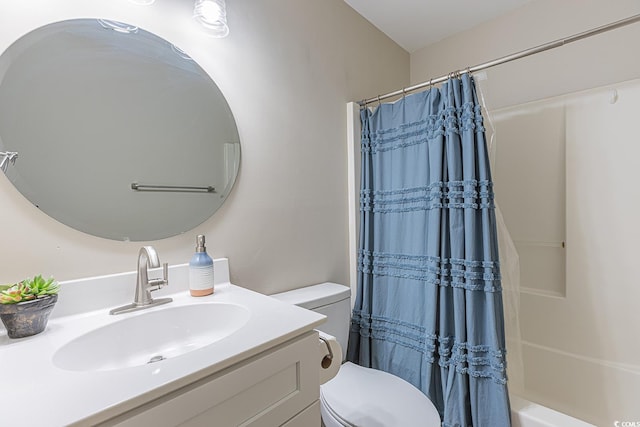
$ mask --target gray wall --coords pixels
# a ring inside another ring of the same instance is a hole
[[[409,84],[409,55],[340,0],[233,0],[228,3],[229,38],[215,39],[205,36],[192,19],[192,0],[157,1],[152,7],[137,6],[127,1],[39,0],[30,3],[14,0],[0,2],[0,52],[20,36],[34,28],[59,20],[83,17],[100,17],[134,23],[184,48],[213,78],[227,98],[238,125],[242,147],[242,161],[236,187],[223,207],[204,224],[182,236],[151,242],[158,250],[162,261],[172,264],[187,262],[192,254],[196,234],[206,233],[209,250],[214,257],[230,257],[232,282],[267,294],[324,281],[348,282],[347,224],[346,103]],[[116,242],[85,235],[52,220],[26,201],[4,177],[0,177],[0,282],[14,281],[40,273],[60,280],[134,270],[139,243]]]

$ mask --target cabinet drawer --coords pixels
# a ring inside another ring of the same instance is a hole
[[[319,386],[318,337],[317,332],[312,331],[293,341],[283,344],[199,381],[140,407],[105,424],[125,427],[156,426],[182,426],[195,427],[206,426],[235,427],[233,426],[270,427],[282,425],[319,398]]]

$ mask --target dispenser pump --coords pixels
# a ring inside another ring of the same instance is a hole
[[[205,235],[198,235],[196,239],[196,250],[189,263],[189,278],[190,294],[197,297],[209,295],[214,292],[214,276],[213,259],[206,253],[205,239]]]
[[[196,239],[196,252],[203,253],[201,252],[206,252],[205,237],[204,235],[198,235]]]

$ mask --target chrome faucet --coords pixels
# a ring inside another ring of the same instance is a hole
[[[172,298],[167,298],[153,299],[151,295],[151,291],[156,291],[169,284],[168,279],[168,263],[163,264],[163,279],[148,279],[148,268],[160,268],[159,258],[155,249],[151,246],[144,246],[139,250],[138,260],[137,277],[135,294],[133,303],[113,309],[109,313],[113,315],[125,313],[144,309],[164,304],[172,301]]]

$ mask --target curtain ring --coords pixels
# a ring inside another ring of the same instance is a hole
[[[402,88],[402,97],[405,98],[406,96],[406,88]]]
[[[379,96],[378,94],[377,99],[379,106],[381,105],[380,94]]]
[[[429,84],[429,88],[430,90],[433,89],[433,82],[432,84],[433,79],[431,78],[430,77]]]

